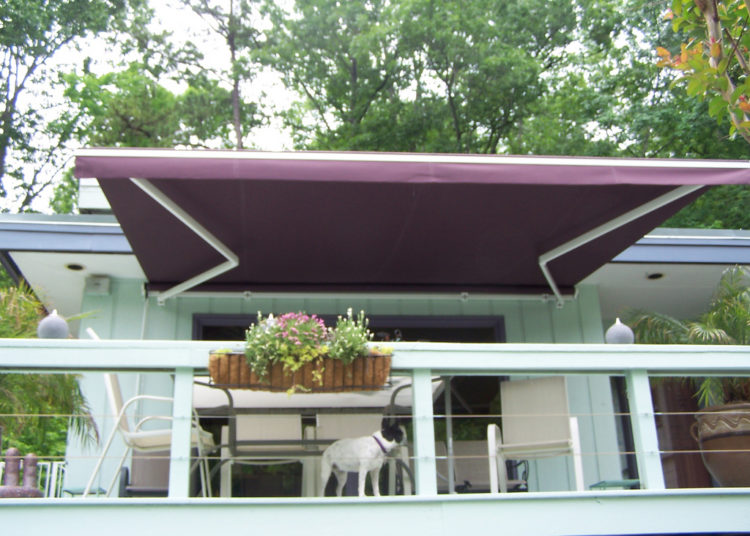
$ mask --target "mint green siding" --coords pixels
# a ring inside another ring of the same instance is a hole
[[[602,342],[603,334],[596,288],[582,287],[578,298],[559,310],[553,301],[536,300],[486,299],[479,296],[469,296],[467,300],[438,298],[434,299],[395,298],[391,299],[356,298],[350,299],[318,297],[310,298],[177,297],[160,306],[152,297],[146,306],[141,281],[113,280],[110,296],[84,295],[82,310],[91,314],[82,323],[82,327],[93,327],[102,338],[131,338],[189,340],[192,333],[192,318],[194,314],[246,314],[254,317],[261,310],[264,314],[303,310],[310,313],[325,314],[344,314],[349,306],[356,311],[362,309],[369,315],[407,315],[463,316],[491,315],[504,317],[507,342],[528,342],[563,343]]]

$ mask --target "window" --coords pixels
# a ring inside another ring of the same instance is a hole
[[[505,332],[503,318],[495,316],[421,316],[377,315],[370,317],[370,328],[375,336],[375,340],[389,340],[447,342],[505,342]],[[244,340],[247,327],[256,320],[256,316],[246,315],[196,314],[193,320],[193,340],[207,340],[240,341]],[[320,315],[328,325],[335,325],[336,315]]]

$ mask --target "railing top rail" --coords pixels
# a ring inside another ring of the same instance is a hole
[[[398,370],[403,369],[427,368],[442,374],[523,374],[546,373],[582,374],[620,374],[634,370],[643,370],[652,375],[750,375],[750,346],[668,345],[551,344],[464,344],[402,343],[396,346],[393,368]]]
[[[750,375],[750,346],[626,345],[584,344],[525,344],[509,343],[487,344],[433,343],[388,343],[394,350],[392,369],[397,372],[408,372],[414,369],[428,369],[437,374],[542,374],[553,373],[576,374],[619,374],[633,370],[643,370],[653,375]],[[172,371],[179,368],[191,368],[198,374],[206,374],[209,351],[223,348],[241,351],[242,345],[239,341],[94,340],[82,339],[0,339],[0,370],[84,371],[89,370]]]

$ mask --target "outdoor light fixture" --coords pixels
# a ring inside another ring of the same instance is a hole
[[[68,337],[69,333],[68,325],[65,319],[57,314],[57,310],[53,310],[52,313],[41,320],[38,325],[37,334],[39,338],[52,339],[63,339]]]
[[[634,333],[630,327],[622,323],[618,317],[615,322],[605,333],[605,341],[609,344],[630,344],[634,343]]]

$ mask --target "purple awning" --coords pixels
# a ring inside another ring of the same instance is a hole
[[[93,149],[81,151],[76,158],[76,176],[97,178],[154,291],[167,289],[221,264],[227,259],[130,179],[143,179],[196,221],[238,257],[239,265],[191,290],[236,291],[305,291],[550,293],[550,285],[539,265],[540,256],[683,185],[750,184],[750,167],[746,162],[637,160],[369,153],[278,153],[128,149]],[[562,293],[571,293],[575,285],[700,194],[698,190],[647,213],[550,260],[547,268]]]

